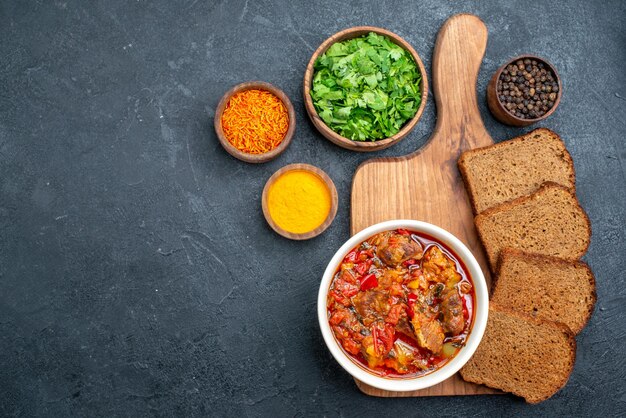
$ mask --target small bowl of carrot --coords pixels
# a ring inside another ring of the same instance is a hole
[[[251,163],[262,163],[272,160],[285,151],[292,139],[296,125],[295,110],[287,95],[280,89],[268,83],[259,81],[240,83],[225,93],[218,104],[215,114],[214,125],[217,136],[221,144],[228,153],[239,160]]]

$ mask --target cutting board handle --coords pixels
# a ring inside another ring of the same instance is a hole
[[[432,72],[434,95],[436,102],[438,117],[435,132],[447,134],[451,149],[465,149],[474,147],[471,139],[486,133],[478,107],[476,92],[476,82],[481,63],[486,49],[488,34],[487,27],[478,16],[468,14],[460,14],[452,17],[445,22],[438,35],[434,50]],[[470,141],[470,144],[460,144],[456,141]]]

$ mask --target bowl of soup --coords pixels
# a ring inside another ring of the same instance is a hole
[[[438,384],[455,374],[469,359],[477,348],[486,327],[488,311],[488,289],[480,266],[468,248],[456,237],[438,226],[415,220],[394,220],[373,225],[354,235],[334,254],[323,275],[318,296],[318,320],[325,343],[333,356],[346,371],[361,382],[380,389],[399,392],[419,390]]]

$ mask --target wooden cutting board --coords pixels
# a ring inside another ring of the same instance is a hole
[[[451,232],[467,245],[480,263],[489,285],[491,281],[488,265],[474,226],[471,207],[456,163],[461,152],[468,149],[490,145],[494,142],[484,127],[478,108],[476,93],[476,79],[487,44],[487,29],[484,23],[475,15],[461,14],[449,18],[440,30],[434,49],[432,75],[433,90],[438,114],[436,127],[428,143],[421,149],[404,157],[371,159],[359,166],[353,178],[351,202],[351,231],[353,235],[366,227],[379,222],[394,219],[412,219],[430,222]],[[436,396],[502,393],[485,387],[464,382],[458,374],[438,385],[424,390],[411,392],[390,392],[374,388],[356,380],[357,385],[361,391],[369,395],[387,397]]]

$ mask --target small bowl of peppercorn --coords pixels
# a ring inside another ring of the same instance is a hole
[[[526,126],[547,118],[554,112],[560,101],[562,93],[562,85],[558,74],[554,66],[545,59],[530,55],[525,55],[513,59],[499,68],[491,79],[487,88],[487,99],[489,108],[496,119],[505,124],[516,126]]]

